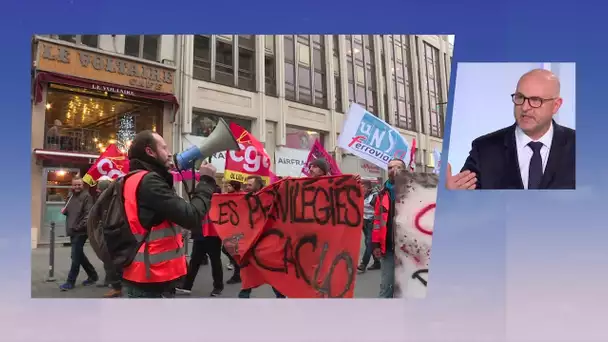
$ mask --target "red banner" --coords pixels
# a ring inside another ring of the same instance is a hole
[[[95,186],[99,178],[104,175],[110,177],[111,179],[115,179],[122,175],[128,173],[129,165],[127,156],[121,152],[115,144],[111,144],[107,148],[90,168],[83,178],[83,181],[91,186]]]
[[[235,123],[231,123],[230,128],[240,147],[240,151],[229,151],[226,155],[226,163],[224,175],[224,179],[229,181],[234,180],[244,183],[247,177],[253,175],[257,175],[263,178],[267,185],[270,180],[270,158],[264,149],[263,145],[250,133]]]
[[[209,215],[227,250],[241,266],[242,288],[252,288],[268,283],[290,298],[353,298],[363,222],[363,192],[353,175],[343,175],[315,178],[287,178],[266,187],[254,194],[217,194],[213,196],[212,207]]]
[[[315,142],[309,153],[306,163],[301,170],[304,175],[310,176],[309,166],[312,161],[316,159],[325,159],[329,165],[330,169],[327,175],[340,175],[342,174],[334,159],[332,157],[325,149],[319,141],[320,140],[315,140]]]

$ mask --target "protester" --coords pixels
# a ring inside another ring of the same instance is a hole
[[[383,188],[379,194],[376,202],[372,235],[373,255],[378,258],[382,258],[381,265],[381,280],[379,298],[393,298],[395,277],[394,244],[394,228],[395,206],[394,181],[396,173],[406,171],[406,165],[404,161],[400,159],[393,159],[388,164],[388,179],[385,183]]]
[[[222,252],[228,257],[229,263],[225,266],[229,270],[234,270],[233,276],[225,283],[229,284],[235,284],[241,282],[240,275],[240,268],[236,262],[222,245]],[[225,193],[236,193],[241,192],[241,188],[242,184],[238,181],[230,181],[225,184]]]
[[[104,282],[98,285],[98,287],[108,287],[112,288],[104,295],[104,298],[113,298],[122,297],[122,291],[121,276],[112,263],[104,263],[105,278]],[[112,179],[106,176],[103,176],[98,179],[96,189],[97,194],[97,198],[107,189],[112,182]]]
[[[309,165],[309,171],[310,177],[320,177],[328,175],[330,168],[329,163],[324,159],[319,158],[312,161]]]
[[[128,298],[160,298],[173,297],[176,286],[180,279],[187,274],[187,264],[183,246],[182,235],[176,225],[192,231],[200,231],[202,221],[210,207],[211,197],[216,186],[215,175],[217,169],[212,165],[204,161],[199,169],[200,181],[191,193],[189,202],[178,196],[173,188],[173,177],[169,170],[172,164],[171,154],[165,141],[158,133],[147,130],[139,133],[135,136],[128,153],[131,172],[140,171],[127,177],[124,184],[124,192],[125,211],[133,232],[148,231],[145,241],[132,263],[123,270],[123,279]],[[159,253],[159,251],[174,251],[174,253]]]
[[[193,232],[193,248],[188,268],[188,272],[185,278],[183,286],[175,290],[184,294],[190,294],[200,267],[203,263],[203,259],[208,255],[211,263],[212,276],[213,280],[213,289],[209,296],[213,297],[221,295],[224,288],[222,263],[221,262],[221,254],[222,242],[214,228],[212,223],[207,215],[203,221],[203,225],[202,234],[197,232]],[[221,193],[221,189],[217,187],[214,193]]]
[[[364,217],[363,230],[365,242],[365,251],[358,269],[359,273],[363,273],[367,270],[376,270],[381,268],[381,264],[379,258],[372,254],[372,246],[371,237],[373,224],[375,204],[378,197],[377,192],[373,189],[371,181],[367,180],[363,180],[362,185],[364,193]],[[367,267],[372,256],[374,261],[368,269]]]
[[[261,177],[257,176],[248,176],[245,191],[250,193],[254,193],[259,191],[263,188],[265,184]],[[252,290],[252,288],[248,288],[246,289],[241,289],[238,295],[239,298],[250,298]],[[287,298],[283,294],[273,287],[271,288],[275,294],[276,298]]]
[[[68,199],[65,206],[62,210],[62,214],[66,216],[66,230],[67,234],[70,238],[71,248],[71,267],[68,274],[66,282],[60,286],[60,291],[67,291],[74,288],[81,266],[89,277],[83,281],[82,285],[87,286],[95,284],[99,279],[98,274],[93,266],[88,259],[84,252],[84,246],[87,239],[87,223],[88,215],[93,204],[93,199],[89,192],[83,190],[83,182],[81,178],[76,176],[72,180],[72,188],[71,195]]]

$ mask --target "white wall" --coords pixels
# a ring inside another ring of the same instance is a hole
[[[564,102],[558,114],[555,118],[559,124],[574,128],[575,116],[575,74],[574,63],[537,63],[459,63],[457,68],[455,92],[448,159],[453,168],[452,173],[458,172],[464,164],[470,150],[472,141],[478,137],[514,124],[513,105],[510,95],[515,91],[518,80],[525,72],[538,68],[545,68],[554,71],[561,80],[561,94]]]

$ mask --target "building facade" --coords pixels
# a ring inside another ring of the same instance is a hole
[[[410,143],[415,139],[417,143],[417,171],[427,172],[432,169],[432,149],[441,149],[453,46],[448,40],[448,36],[385,35],[187,35],[178,37],[178,74],[180,81],[177,91],[183,111],[179,118],[180,131],[186,136],[181,141],[181,149],[192,145],[197,138],[208,136],[220,117],[229,122],[235,122],[253,133],[265,146],[278,176],[297,176],[312,144],[317,138],[335,158],[344,173],[356,173],[376,180],[382,176],[382,171],[374,165],[342,151],[335,145],[350,103],[358,103],[399,130]],[[220,153],[213,158],[219,173],[223,172],[224,156]]]
[[[69,191],[71,180],[76,174],[84,175],[108,144],[115,143],[125,150],[135,132],[150,129],[161,133],[174,152],[178,152],[206,138],[221,118],[240,125],[252,133],[265,145],[275,172],[280,176],[298,176],[311,145],[318,139],[335,158],[343,172],[360,174],[369,179],[380,179],[384,173],[378,167],[336,148],[337,139],[350,103],[358,103],[399,130],[408,141],[417,140],[417,171],[431,171],[431,151],[441,149],[453,46],[446,36],[387,35],[53,35],[33,37],[32,46],[32,247],[49,242],[51,222],[55,222],[57,242],[66,241],[64,219],[60,212]],[[218,179],[222,177],[225,159],[224,153],[217,153],[212,160],[218,169]]]
[[[56,223],[56,238],[58,242],[66,242],[65,219],[60,212],[65,203],[72,179],[77,174],[84,175],[109,143],[117,143],[127,147],[135,131],[150,129],[160,132],[172,143],[175,117],[178,106],[174,93],[175,83],[175,36],[101,35],[51,35],[34,37],[32,43],[32,156],[31,173],[32,247],[49,242],[51,221]]]

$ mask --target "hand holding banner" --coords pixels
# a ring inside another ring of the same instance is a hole
[[[213,205],[209,215],[227,250],[242,267],[243,288],[256,287],[267,282],[289,298],[353,298],[356,277],[356,267],[361,243],[363,204],[363,192],[353,175],[343,175],[315,178],[284,179],[267,187],[254,194],[218,194],[213,196]]]

